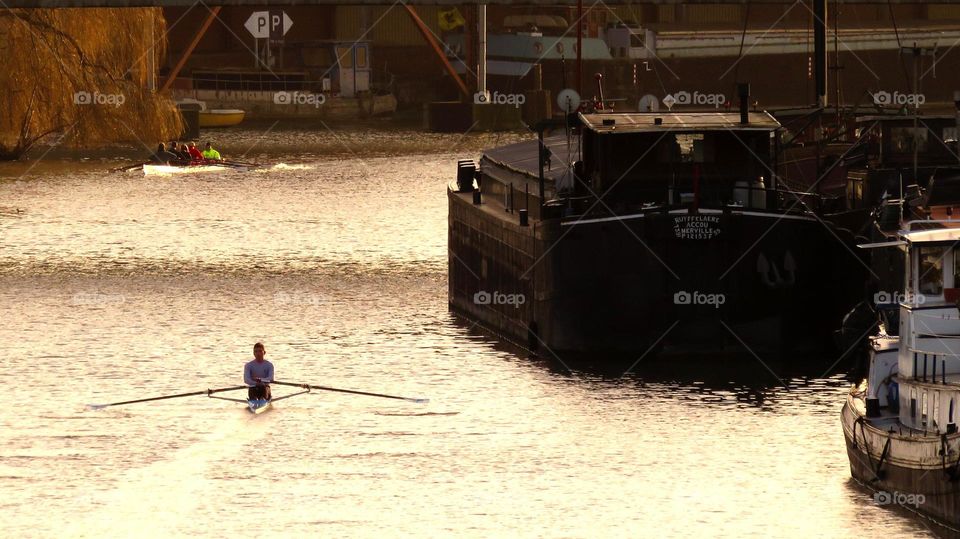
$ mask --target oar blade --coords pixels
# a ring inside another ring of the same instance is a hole
[[[108,404],[87,404],[86,407],[89,410],[95,411],[97,410],[101,410],[109,406]]]
[[[368,392],[348,389],[338,388],[309,384],[279,381],[274,379],[271,383],[282,385],[300,387],[318,390],[357,395],[361,395],[407,401],[417,403],[427,403],[430,399],[418,398],[411,398],[385,394]]]

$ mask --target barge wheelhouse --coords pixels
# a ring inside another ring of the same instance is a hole
[[[486,151],[474,176],[472,162],[461,162],[457,185],[449,188],[449,301],[452,309],[506,337],[555,353],[624,354],[635,357],[660,349],[715,351],[721,347],[777,350],[821,347],[862,288],[865,267],[852,248],[853,237],[818,218],[818,198],[806,193],[788,191],[777,186],[774,142],[779,123],[766,112],[748,112],[744,104],[739,112],[580,113],[569,132]]]

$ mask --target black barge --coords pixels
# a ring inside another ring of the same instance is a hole
[[[624,355],[629,358],[666,350],[712,352],[723,348],[755,351],[823,350],[844,312],[862,296],[866,267],[857,254],[852,234],[820,219],[817,195],[781,189],[774,174],[777,121],[765,112],[748,112],[743,104],[739,112],[582,113],[547,137],[484,151],[479,163],[460,161],[456,184],[449,187],[449,302],[452,310],[514,342],[555,355],[582,353],[603,358]]]

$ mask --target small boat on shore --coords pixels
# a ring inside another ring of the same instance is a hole
[[[239,124],[244,120],[246,111],[238,109],[217,109],[205,110],[199,111],[199,127],[206,128],[231,127]]]
[[[908,223],[895,242],[875,244],[870,247],[899,247],[906,252],[903,294],[898,293],[899,316],[886,316],[881,322],[881,333],[870,339],[868,374],[866,380],[851,390],[842,409],[841,420],[852,477],[873,492],[877,504],[897,505],[929,518],[951,529],[960,531],[960,433],[957,428],[957,408],[960,403],[960,259],[960,221],[935,221],[925,220]]]
[[[208,109],[206,101],[190,98],[177,99],[178,106],[185,107],[198,112],[198,127],[203,128],[211,128],[230,127],[240,124],[244,119],[246,114],[245,110],[233,108],[227,109]]]

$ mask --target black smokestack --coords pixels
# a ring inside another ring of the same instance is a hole
[[[818,107],[822,107],[826,105],[827,82],[827,73],[826,75],[827,64],[826,33],[827,27],[827,0],[813,0],[814,52],[815,78],[816,103]]]
[[[749,124],[749,109],[750,87],[750,83],[738,83],[737,87],[738,91],[739,99],[740,124]]]

